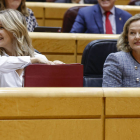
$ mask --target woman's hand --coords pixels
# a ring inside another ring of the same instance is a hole
[[[54,65],[61,64],[66,64],[63,62],[58,60],[54,60],[56,61],[53,61]]]
[[[51,65],[51,61],[49,61],[46,59],[38,57],[34,57],[30,59],[32,64],[36,63],[45,64]]]
[[[53,61],[49,61],[49,60],[37,57],[33,57],[32,59],[31,57],[31,62],[32,64],[37,63],[46,64],[51,65],[64,64],[66,64],[61,61],[57,60]]]

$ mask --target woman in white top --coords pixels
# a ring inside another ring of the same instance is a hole
[[[62,62],[58,61],[53,62],[49,61],[48,60],[45,56],[34,52],[34,48],[32,46],[31,40],[28,33],[25,19],[23,15],[18,11],[16,10],[9,9],[1,11],[0,12],[0,87],[22,87],[24,67],[32,63],[42,63],[49,64],[62,63]]]

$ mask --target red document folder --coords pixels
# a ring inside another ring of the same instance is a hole
[[[79,64],[67,64],[55,65],[37,64],[33,64],[31,65],[30,65],[25,68],[24,79],[24,87],[83,87],[83,65]]]

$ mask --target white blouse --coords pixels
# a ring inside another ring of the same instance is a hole
[[[20,56],[14,57],[16,56],[10,56],[5,53],[4,54],[2,57],[0,54],[0,87],[22,87],[23,79],[24,70],[20,76],[19,75],[16,71],[18,69],[22,69],[31,64],[30,57],[31,56]],[[45,56],[37,53],[35,53],[34,56],[37,57],[41,57],[45,59],[48,59]]]

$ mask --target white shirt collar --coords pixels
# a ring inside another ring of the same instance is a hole
[[[113,6],[113,7],[110,11],[114,16],[115,14],[115,6]],[[100,7],[102,15],[104,15],[105,11],[103,10],[101,6]]]

